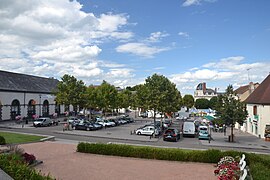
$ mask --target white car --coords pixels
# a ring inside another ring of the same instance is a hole
[[[158,130],[153,127],[155,126],[145,126],[147,127],[140,128],[136,130],[136,134],[139,135],[151,135],[149,136],[156,134],[154,135],[158,135],[159,134]]]
[[[115,123],[113,122],[107,121],[109,120],[99,120],[95,122],[97,122],[97,123],[102,125],[104,127],[110,127],[115,126]]]
[[[78,118],[74,117],[69,117],[68,120],[69,123],[73,123],[74,121],[78,121]]]

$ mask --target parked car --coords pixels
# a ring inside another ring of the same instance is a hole
[[[136,134],[139,135],[151,135],[149,136],[155,135],[159,135],[159,133],[158,129],[153,126],[145,126],[147,127],[140,128],[136,130]]]
[[[170,140],[168,141],[173,141],[177,142],[180,138],[180,132],[176,129],[168,129],[164,132],[163,136],[163,140],[165,141]]]
[[[85,130],[90,131],[91,130],[95,130],[98,128],[96,126],[89,122],[83,122],[81,123],[75,124],[73,127],[74,130]]]
[[[194,122],[185,121],[183,125],[183,136],[190,136],[195,137],[196,133],[195,130],[195,126]]]
[[[202,139],[204,139],[209,140],[208,127],[206,126],[199,126],[198,131],[199,129],[199,135],[198,136],[199,140]]]
[[[74,123],[72,122],[77,121],[80,120],[76,117],[69,117],[67,121],[69,122],[67,123]]]
[[[50,126],[54,123],[53,122],[50,118],[44,117],[46,118],[40,118],[34,121],[33,124],[34,127],[49,126]]]
[[[118,118],[117,121],[120,122],[118,123],[122,125],[123,124],[127,124],[127,121],[122,118]]]
[[[108,121],[108,120],[101,119],[96,121],[97,123],[102,125],[104,127],[110,127],[115,126],[115,123],[113,122]]]

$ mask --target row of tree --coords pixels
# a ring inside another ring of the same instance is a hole
[[[152,110],[155,116],[157,112],[165,113],[177,111],[183,104],[180,92],[177,90],[176,85],[172,83],[169,79],[162,75],[153,74],[155,75],[147,78],[144,84],[137,85],[131,88],[128,88],[121,91],[117,91],[116,87],[104,81],[102,83],[100,86],[95,86],[91,85],[87,87],[82,80],[77,80],[74,76],[66,75],[63,76],[61,81],[58,84],[56,94],[56,101],[58,104],[73,105],[73,107],[77,107],[91,109],[98,109],[104,112],[112,111],[118,109],[131,107],[135,109],[140,108],[146,110]]]
[[[73,105],[73,107],[77,107],[91,109],[98,109],[104,112],[112,111],[117,109],[130,107],[134,109],[153,110],[154,120],[155,122],[156,113],[160,113],[164,115],[167,113],[176,112],[183,106],[190,108],[194,106],[200,109],[205,109],[210,107],[216,110],[216,117],[232,127],[231,131],[231,135],[233,139],[233,127],[236,122],[242,124],[247,116],[246,106],[237,97],[231,85],[228,86],[225,93],[216,97],[214,97],[209,101],[205,99],[197,99],[194,103],[194,99],[192,95],[185,95],[182,99],[180,92],[177,90],[176,85],[163,75],[154,74],[146,79],[144,84],[140,84],[133,87],[126,88],[125,90],[117,91],[116,87],[104,81],[100,86],[95,86],[91,85],[87,87],[82,80],[77,80],[74,76],[64,75],[58,84],[56,93],[56,101],[58,104]]]

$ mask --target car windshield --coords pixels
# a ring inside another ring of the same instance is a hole
[[[35,121],[43,121],[45,119],[38,119]]]

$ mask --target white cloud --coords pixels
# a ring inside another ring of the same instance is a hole
[[[189,38],[189,34],[186,32],[179,32],[178,35],[184,37],[185,38]]]
[[[184,87],[191,87],[193,84],[194,88],[198,83],[205,82],[210,86],[212,82],[213,83],[219,82],[219,89],[224,90],[230,84],[234,84],[235,88],[239,87],[239,84],[242,85],[249,83],[249,81],[257,82],[261,82],[268,74],[270,65],[269,61],[252,63],[242,63],[245,61],[245,57],[241,56],[234,56],[230,57],[224,58],[210,63],[205,64],[200,67],[192,68],[185,72],[177,74],[173,74],[168,77],[176,84],[178,88],[183,90],[185,92],[189,92],[190,94],[190,89]],[[249,74],[249,80],[248,77],[248,72]],[[192,89],[195,90],[195,88]]]
[[[161,70],[166,68],[164,67],[156,67],[152,69],[156,70]]]
[[[147,38],[147,41],[152,42],[158,42],[163,38],[169,36],[169,34],[168,33],[158,32],[155,32],[151,33],[149,38]]]
[[[196,5],[200,4],[200,1],[202,0],[185,0],[185,2],[181,5],[186,6]]]
[[[182,6],[187,7],[193,5],[200,5],[203,1],[208,2],[214,2],[217,0],[184,0],[184,4],[183,2]]]
[[[122,68],[120,69],[110,69],[109,73],[108,71],[108,76],[111,77],[118,77],[116,78],[121,77],[126,77],[124,78],[134,77],[134,73],[133,75],[132,72],[134,70],[126,68]]]
[[[117,41],[128,40],[133,37],[133,32],[125,29],[129,25],[128,21],[129,17],[125,14],[120,14],[106,13],[99,15],[95,15],[90,12],[86,12],[82,10],[82,5],[78,1],[60,0],[47,0],[43,1],[35,0],[27,0],[23,1],[12,0],[8,1],[0,1],[0,14],[1,18],[0,25],[0,69],[10,71],[43,76],[53,76],[58,78],[67,73],[83,80],[87,83],[95,82],[99,82],[106,78],[115,81],[113,75],[118,74],[118,79],[123,80],[127,77],[133,77],[133,70],[125,67],[125,64],[120,64],[109,61],[103,61],[97,59],[102,51],[100,44],[111,40]],[[124,72],[124,76],[120,76],[119,72]],[[111,70],[107,68],[118,68]]]
[[[168,50],[168,48],[154,47],[148,45],[143,43],[126,43],[128,44],[124,44],[117,47],[116,50],[117,52],[126,53],[130,53],[139,56],[147,58],[152,58],[154,55],[164,51]]]

